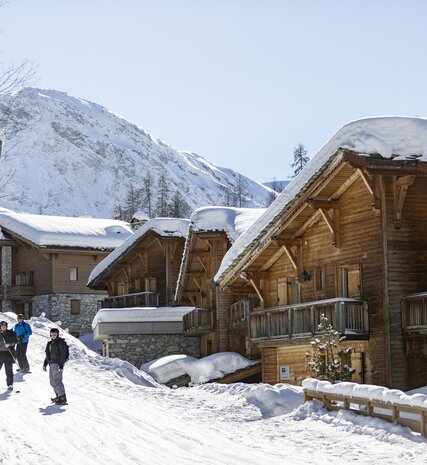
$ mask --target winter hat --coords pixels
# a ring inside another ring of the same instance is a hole
[[[50,334],[55,333],[58,335],[59,335],[59,330],[57,328],[53,328],[50,330]]]
[[[24,319],[24,315],[22,314],[18,314],[17,317],[17,319]]]
[[[1,321],[0,323],[0,327],[4,325],[7,327],[8,325],[9,324],[5,321]]]

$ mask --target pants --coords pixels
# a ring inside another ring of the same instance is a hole
[[[50,383],[57,397],[65,395],[65,388],[62,380],[63,376],[63,370],[60,370],[58,364],[53,363],[49,365],[49,377]]]
[[[12,362],[10,361],[1,361],[0,364],[0,371],[4,363],[6,375],[6,380],[7,386],[13,385],[14,376],[13,375]]]
[[[29,365],[28,360],[26,355],[28,343],[19,343],[17,344],[16,353],[17,359],[20,369],[24,372],[29,371]]]

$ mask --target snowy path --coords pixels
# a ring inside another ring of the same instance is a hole
[[[82,349],[79,343],[68,337],[68,342],[72,345],[72,358],[65,368],[64,378],[70,405],[63,407],[51,405],[49,401],[53,393],[49,385],[48,375],[41,370],[48,330],[40,323],[33,327],[34,333],[28,350],[33,373],[27,375],[15,374],[15,387],[20,393],[0,392],[2,446],[0,450],[0,464],[42,464],[53,461],[65,465],[78,463],[84,465],[105,464],[205,464],[278,464],[339,464],[356,462],[360,464],[427,464],[427,442],[398,426],[378,428],[378,420],[371,424],[351,414],[344,415],[330,414],[310,402],[289,414],[264,419],[258,408],[251,404],[241,395],[232,394],[228,387],[210,385],[172,390],[135,384],[119,374],[120,370],[113,363]],[[0,383],[4,382],[4,370],[0,374]]]

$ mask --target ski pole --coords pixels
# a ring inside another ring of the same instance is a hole
[[[10,348],[4,337],[2,336],[3,341],[6,348],[7,348],[15,363],[18,363],[17,359]]]

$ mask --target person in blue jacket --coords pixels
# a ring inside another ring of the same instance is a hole
[[[14,328],[18,341],[16,349],[16,353],[17,359],[19,366],[20,371],[24,373],[29,373],[30,369],[28,361],[26,354],[29,341],[29,338],[32,334],[32,330],[30,324],[26,323],[22,314],[17,315],[18,322]]]

